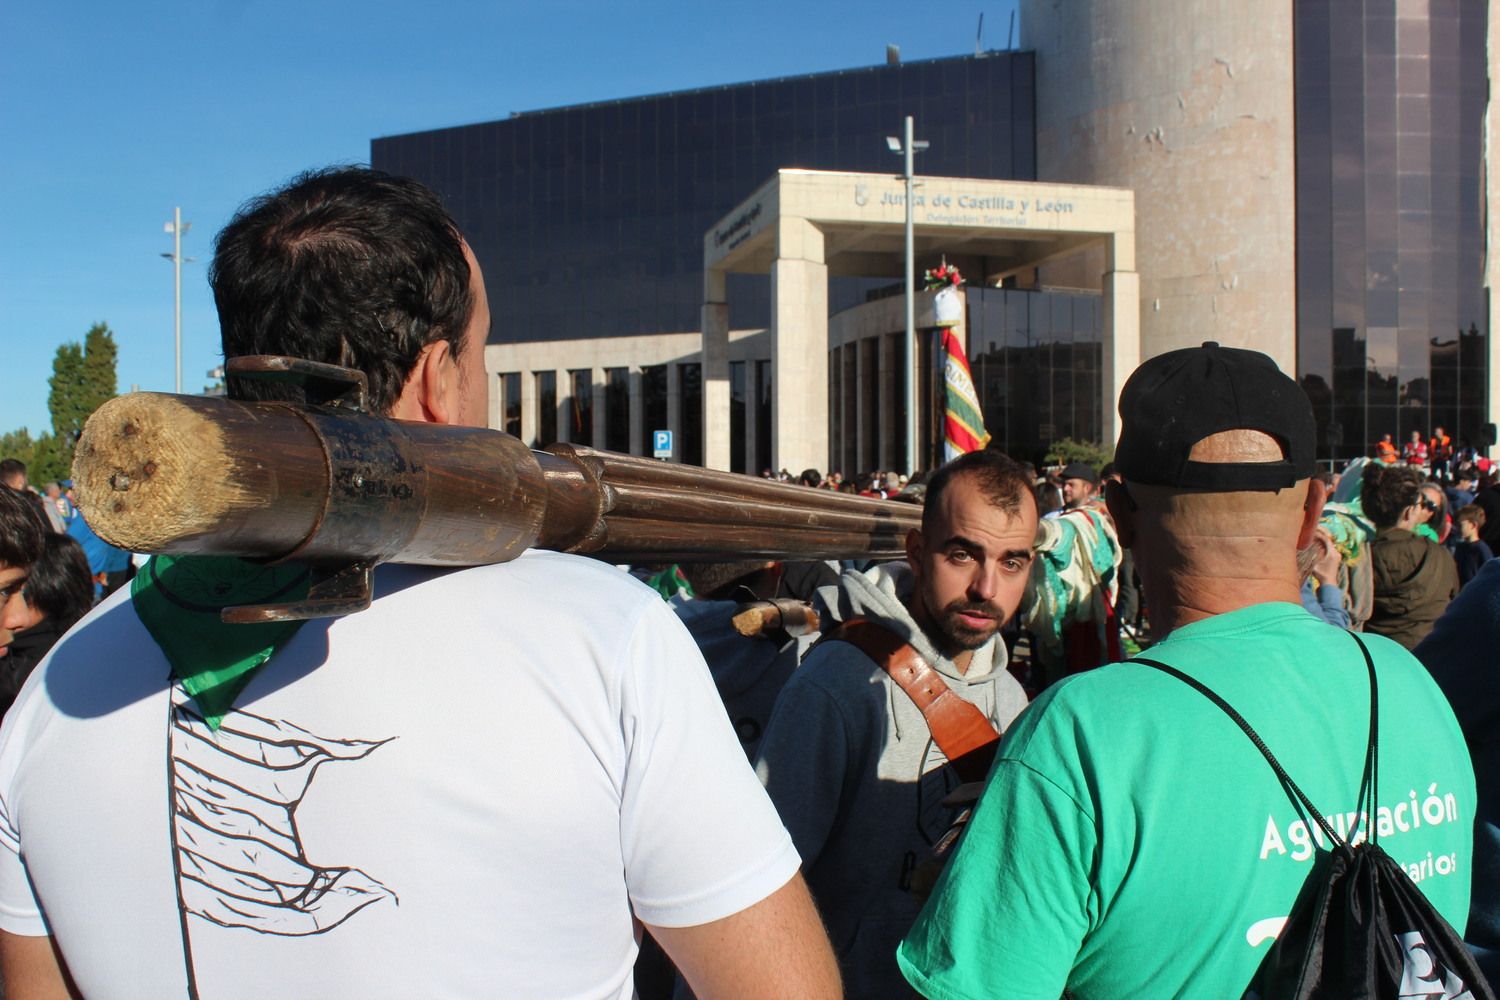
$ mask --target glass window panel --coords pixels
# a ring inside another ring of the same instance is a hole
[[[1042,370],[1039,347],[1006,347],[1005,354],[1006,405],[1004,412],[1004,425],[1006,429],[1006,448],[1009,454],[1019,459],[1037,460],[1045,450],[1047,444],[1039,440],[1039,417],[1043,409],[1050,401],[1050,381],[1044,383],[1041,378]]]
[[[1427,135],[1432,133],[1432,114],[1433,104],[1427,95],[1414,95],[1403,93],[1397,96],[1397,131],[1402,135]]]
[[[1368,436],[1365,429],[1365,410],[1362,406],[1336,406],[1325,433],[1326,438],[1334,454],[1340,457],[1348,457],[1370,454],[1366,442],[1372,445],[1375,439]]]
[[[594,410],[592,370],[586,369],[569,371],[571,386],[571,397],[569,409],[569,433],[568,440],[572,443],[591,447],[593,439]]]
[[[521,372],[502,373],[499,377],[501,397],[501,430],[517,438],[521,436],[522,405],[521,390]]]
[[[1357,407],[1361,408],[1365,405],[1368,385],[1368,375],[1366,369],[1349,369],[1335,368],[1333,374],[1333,399],[1335,407]]]
[[[745,472],[747,425],[747,406],[746,361],[731,361],[729,365],[730,413],[730,470],[738,472]],[[830,378],[830,412],[835,413],[837,369],[831,362],[829,366]]]
[[[629,369],[622,367],[605,369],[605,436],[604,445],[607,450],[629,453],[630,402],[629,391]]]
[[[761,470],[769,469],[771,465],[772,443],[772,402],[773,384],[771,363],[767,360],[756,360],[755,365],[758,391],[755,405],[757,428],[756,442],[757,448],[755,466]]]
[[[641,373],[643,418],[641,453],[648,456],[653,453],[652,436],[654,430],[668,429],[667,412],[667,370],[665,365],[645,366]]]
[[[1392,326],[1399,322],[1399,292],[1395,290],[1368,291],[1365,296],[1366,318],[1371,325],[1378,324]]]
[[[1398,207],[1401,212],[1426,212],[1431,208],[1432,186],[1431,178],[1426,173],[1400,173],[1398,177]],[[1403,148],[1408,144],[1403,142]]]
[[[1428,22],[1425,12],[1415,16],[1399,16],[1396,29],[1397,53],[1402,56],[1426,57],[1429,52],[1429,42],[1430,38]]]
[[[1434,407],[1455,407],[1460,404],[1459,371],[1457,365],[1440,367],[1434,366],[1431,370],[1431,384],[1430,401]]]
[[[698,363],[686,363],[678,365],[681,408],[681,443],[679,447],[679,460],[685,464],[703,465],[703,397],[702,366]]]
[[[1393,405],[1389,406],[1369,406],[1365,412],[1367,436],[1372,445],[1381,439],[1383,435],[1389,434],[1399,448],[1401,441],[1398,409]]]
[[[1424,288],[1402,292],[1398,302],[1398,320],[1401,327],[1414,328],[1426,328],[1429,319],[1428,296]]]
[[[1394,374],[1399,365],[1398,331],[1396,329],[1372,327],[1367,332],[1365,350],[1368,369],[1388,375]]]
[[[880,405],[879,350],[880,342],[878,338],[869,338],[859,342],[858,346],[861,368],[861,390],[864,403],[861,413],[864,445],[859,460],[866,468],[860,471],[871,471],[879,464],[881,452],[880,428],[882,412]]]

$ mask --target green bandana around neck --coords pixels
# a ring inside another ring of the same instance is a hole
[[[302,621],[226,625],[219,617],[223,607],[305,600],[311,583],[308,567],[296,564],[263,565],[233,557],[155,555],[145,564],[132,582],[131,598],[138,617],[167,657],[174,676],[193,699],[211,729],[216,730],[256,671],[301,628]]]

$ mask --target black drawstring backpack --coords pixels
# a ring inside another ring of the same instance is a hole
[[[1378,694],[1375,667],[1365,644],[1351,632],[1364,657],[1370,676],[1370,734],[1358,803],[1367,817],[1368,839],[1352,845],[1338,837],[1329,823],[1291,779],[1266,745],[1239,713],[1204,684],[1163,663],[1138,657],[1132,660],[1165,672],[1193,687],[1219,707],[1239,726],[1263,755],[1294,802],[1312,818],[1333,848],[1318,851],[1312,868],[1284,926],[1244,995],[1269,1000],[1492,1000],[1496,997],[1460,938],[1396,862],[1377,845],[1376,814],[1378,776]]]

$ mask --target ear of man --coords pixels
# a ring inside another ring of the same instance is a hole
[[[907,560],[914,570],[920,571],[919,565],[924,549],[924,539],[920,529],[914,528],[908,530],[905,541],[905,549]]]
[[[1313,543],[1328,495],[1327,487],[1321,480],[1314,478],[1306,482],[1306,498],[1296,547],[1299,551],[1306,548]]]
[[[457,418],[457,385],[460,371],[453,356],[450,342],[446,339],[438,339],[424,346],[401,391],[389,414],[396,419],[444,424],[454,423]]]

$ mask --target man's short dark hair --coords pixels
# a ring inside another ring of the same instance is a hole
[[[94,585],[87,558],[81,545],[70,536],[48,531],[43,537],[41,554],[31,565],[25,585],[25,602],[40,611],[61,631],[72,627],[93,605]]]
[[[247,202],[218,236],[209,275],[219,316],[225,358],[259,354],[289,355],[363,370],[369,379],[371,409],[383,413],[390,411],[426,344],[447,339],[456,359],[474,306],[468,266],[458,229],[433,192],[415,181],[363,168],[344,167],[305,173],[280,190]],[[228,392],[239,399],[295,399],[278,384],[230,378]]]
[[[20,477],[24,479],[28,468],[21,460],[13,458],[0,459],[0,484],[8,485],[11,480]]]
[[[1372,462],[1365,466],[1361,487],[1361,505],[1364,512],[1377,528],[1390,527],[1396,523],[1405,509],[1419,501],[1425,476],[1418,470],[1408,466],[1393,466]]]
[[[13,569],[26,569],[36,562],[42,551],[44,536],[51,531],[42,520],[40,512],[25,494],[0,484],[0,565]]]
[[[1012,517],[1021,516],[1024,503],[1029,503],[1034,510],[1038,509],[1033,483],[1022,465],[1000,451],[987,449],[964,454],[940,467],[928,481],[923,509],[922,529],[925,535],[931,531],[945,491],[958,476],[972,477],[987,500],[994,506]]]

